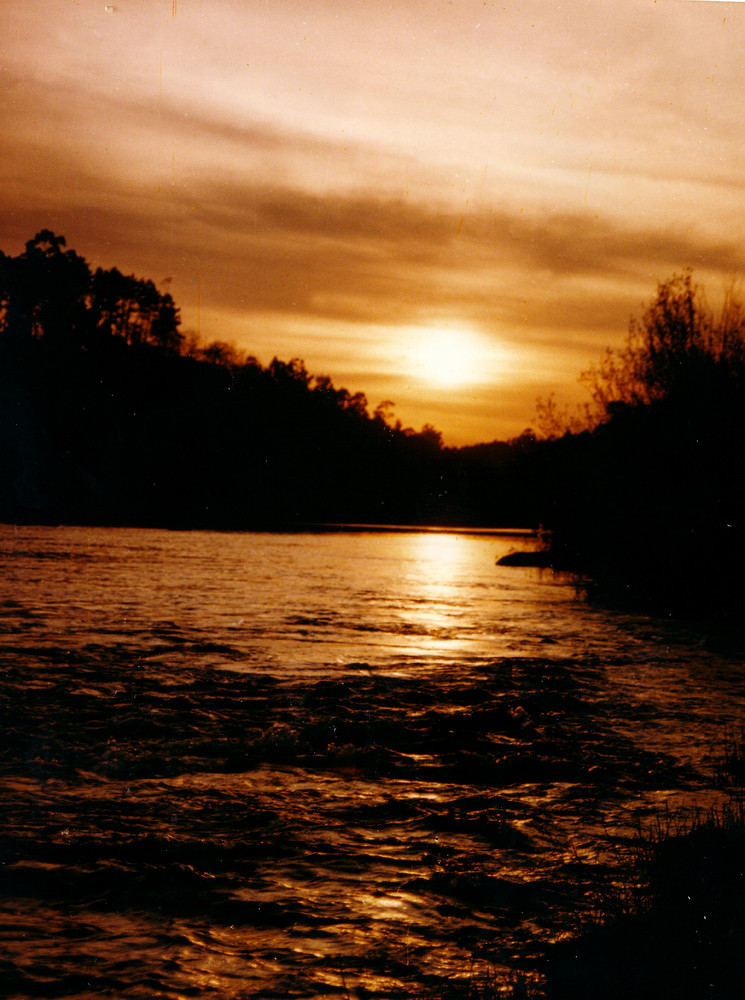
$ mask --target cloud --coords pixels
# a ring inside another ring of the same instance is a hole
[[[424,316],[450,313],[484,320],[496,311],[517,327],[565,329],[588,319],[587,291],[578,295],[580,283],[622,281],[629,289],[687,266],[730,273],[743,270],[743,252],[737,240],[698,234],[677,224],[645,226],[643,217],[626,220],[587,211],[539,212],[506,206],[465,210],[367,191],[320,194],[259,176],[222,179],[197,171],[192,176],[159,186],[161,178],[121,176],[115,165],[103,171],[97,158],[70,157],[66,148],[45,147],[33,138],[16,145],[16,180],[6,179],[3,237],[20,244],[42,226],[61,226],[71,243],[106,264],[168,272],[181,270],[183,286],[199,272],[204,302],[221,309],[299,314],[358,323],[406,324]],[[256,125],[251,128],[213,126],[211,134],[270,152],[305,145],[305,136],[281,136],[274,129]]]

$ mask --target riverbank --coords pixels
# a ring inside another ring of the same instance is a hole
[[[615,899],[617,911],[576,939],[561,942],[547,953],[545,1000],[619,1000],[631,997],[646,1000],[737,1000],[745,994],[745,819],[741,802],[696,823],[687,833],[665,833],[657,839],[639,840],[638,883],[629,887],[629,895]]]

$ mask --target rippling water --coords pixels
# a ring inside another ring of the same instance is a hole
[[[0,834],[0,977],[6,995],[16,997],[414,997],[451,995],[476,962],[501,970],[530,964],[541,944],[568,931],[592,906],[593,893],[613,878],[613,837],[631,830],[638,814],[713,794],[712,751],[723,731],[741,725],[745,693],[742,656],[714,650],[708,636],[651,618],[603,611],[579,602],[569,582],[537,570],[496,567],[494,561],[520,539],[444,533],[223,534],[101,529],[0,527],[3,590],[0,605],[3,825]]]

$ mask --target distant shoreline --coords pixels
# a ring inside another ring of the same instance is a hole
[[[75,521],[55,522],[31,522],[25,521],[0,522],[0,526],[14,528],[22,527],[57,528],[65,527],[108,530],[145,530],[253,534],[276,534],[369,533],[456,534],[489,537],[512,537],[537,538],[541,533],[538,529],[521,527],[513,528],[467,527],[438,525],[417,525],[315,522],[266,525],[259,524],[247,527],[211,527],[207,525],[190,526],[159,524],[129,524],[83,523]]]
[[[430,533],[463,534],[487,536],[508,536],[537,537],[539,533],[538,529],[528,528],[504,528],[445,526],[439,525],[394,525],[372,524],[338,523],[312,523],[298,526],[287,530],[300,531],[309,531],[315,533],[327,532],[332,533],[336,532],[393,533]]]

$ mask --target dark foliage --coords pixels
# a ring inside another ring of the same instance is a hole
[[[73,250],[64,250],[67,241],[49,230],[43,230],[26,243],[24,252],[14,259],[0,253],[0,332],[6,363],[13,348],[21,349],[32,339],[43,339],[48,347],[68,351],[73,348],[86,348],[100,335],[118,336],[130,343],[149,343],[170,350],[178,350],[181,342],[178,311],[170,295],[159,293],[152,282],[122,275],[116,268],[106,271],[99,269],[92,275],[88,263]]]
[[[312,522],[486,524],[520,519],[522,499],[506,469],[523,454],[523,446],[497,445],[484,462],[443,448],[439,432],[428,426],[418,433],[393,422],[387,400],[370,416],[364,395],[335,388],[329,378],[310,376],[300,360],[273,360],[267,368],[227,343],[187,344],[179,330],[179,313],[170,295],[160,293],[152,282],[121,274],[117,269],[94,271],[61,238],[46,230],[36,235],[17,258],[0,258],[0,519],[11,521],[229,528],[291,526]]]
[[[745,830],[741,805],[698,822],[688,831],[659,834],[642,840],[636,872],[635,901],[575,939],[559,943],[548,950],[546,1000],[619,1000],[633,996],[642,1000],[740,1000],[745,984],[745,953],[741,947],[745,930],[745,903],[743,865],[745,858]]]
[[[554,561],[584,573],[598,592],[645,602],[668,613],[725,612],[739,608],[744,593],[742,567],[745,554],[745,324],[741,310],[730,300],[719,318],[712,317],[687,275],[660,285],[656,299],[640,323],[633,323],[626,349],[618,355],[608,354],[600,368],[589,375],[602,420],[594,429],[546,443],[541,462],[552,499],[545,518],[554,530]]]

